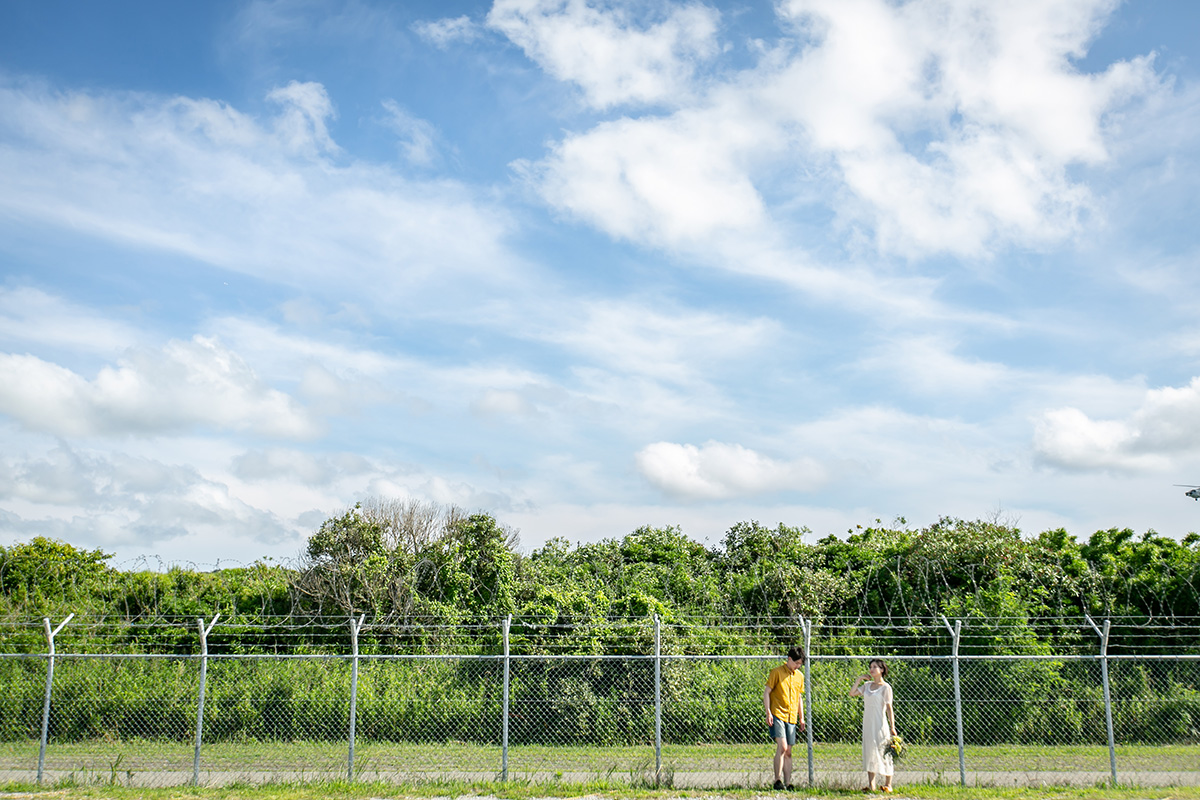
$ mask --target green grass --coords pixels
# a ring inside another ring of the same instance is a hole
[[[1105,745],[998,745],[967,747],[965,753],[966,769],[974,771],[1109,770],[1109,752]],[[1200,771],[1200,745],[1120,745],[1116,747],[1117,768],[1133,771]],[[732,766],[753,765],[773,750],[770,746],[750,745],[699,745],[687,746],[663,745],[664,760],[677,765],[679,769],[710,768],[715,763]],[[954,745],[913,746],[900,765],[901,769],[926,771],[946,768],[958,771],[958,749]],[[861,746],[856,743],[818,743],[814,743],[814,761],[819,768],[857,768],[861,758]],[[807,760],[807,750],[801,742],[794,750],[797,761]]]
[[[675,800],[690,798],[697,800],[799,800],[803,798],[850,798],[863,796],[856,790],[822,788],[806,789],[793,793],[777,793],[751,789],[715,791],[687,791],[630,787],[597,781],[585,783],[561,783],[550,787],[521,782],[428,782],[404,785],[334,781],[302,784],[281,782],[254,786],[242,785],[214,788],[177,787],[156,789],[132,788],[122,786],[62,784],[40,788],[26,784],[0,785],[0,798],[7,800],[91,800],[98,797],[116,800],[310,800],[372,800],[391,797],[400,800],[480,800],[491,796],[503,800],[535,800],[539,798],[589,798],[593,800]],[[1133,788],[1128,786],[980,788],[924,784],[899,787],[897,796],[919,800],[1098,800],[1105,797],[1115,800],[1200,800],[1200,787]]]
[[[452,741],[441,743],[392,743],[359,741],[356,746],[357,770],[495,773],[501,768],[501,747]],[[345,771],[348,746],[343,742],[291,742],[249,741],[204,744],[201,765],[207,771],[272,770]],[[48,744],[47,767],[58,770],[84,766],[95,771],[120,757],[126,770],[190,770],[193,762],[193,744],[139,738]],[[638,768],[654,758],[653,746],[568,746],[524,745],[509,747],[509,774],[532,771],[604,773]],[[1042,746],[1036,745],[968,746],[965,763],[969,771],[1108,771],[1108,749],[1100,745]],[[731,772],[756,771],[769,761],[773,747],[767,744],[663,745],[663,764],[680,772]],[[1115,748],[1119,772],[1200,770],[1200,745],[1122,745]],[[911,771],[958,771],[958,754],[954,745],[914,746],[899,767]],[[815,743],[813,759],[818,770],[856,770],[861,747],[853,743]],[[0,742],[0,769],[28,769],[36,767],[37,741]],[[794,751],[798,765],[808,758],[802,743]]]
[[[194,752],[192,744],[155,740],[128,739],[49,744],[45,767],[55,779],[66,773],[79,783],[163,784],[190,781]],[[328,780],[345,777],[348,745],[340,742],[274,742],[246,741],[204,744],[201,761],[201,780],[213,783]],[[629,786],[653,784],[655,768],[653,746],[523,746],[509,747],[508,774],[511,780],[541,786],[586,783]],[[428,744],[361,742],[356,745],[355,774],[359,779],[388,781],[491,780],[500,776],[501,747],[451,741]],[[1105,746],[1003,746],[967,748],[966,765],[970,780],[986,783],[1079,783],[1090,775],[1107,775],[1110,765]],[[663,745],[662,757],[664,781],[679,786],[763,786],[774,748],[767,744]],[[1200,745],[1122,745],[1116,748],[1119,778],[1139,783],[1139,773],[1187,773],[1189,783],[1200,779]],[[917,746],[898,767],[898,780],[950,783],[958,780],[958,750],[952,746]],[[814,766],[818,782],[848,784],[859,780],[861,746],[850,743],[817,743],[814,748]],[[36,770],[38,742],[0,742],[0,770]],[[807,778],[807,751],[801,743],[795,751],[796,776]]]

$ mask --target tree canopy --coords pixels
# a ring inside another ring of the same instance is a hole
[[[773,620],[803,617],[815,620],[889,619],[896,622],[895,636],[903,638],[906,621],[943,615],[986,627],[990,620],[1005,620],[1006,630],[994,636],[998,651],[1022,640],[1012,622],[1059,619],[1073,631],[1082,617],[1200,618],[1200,535],[1190,534],[1180,540],[1156,533],[1114,528],[1095,532],[1083,542],[1061,528],[1026,537],[1017,528],[996,521],[943,518],[926,527],[879,523],[818,539],[808,529],[750,521],[733,524],[718,547],[707,547],[688,538],[679,527],[642,527],[619,538],[576,544],[558,537],[525,554],[517,546],[516,534],[490,515],[437,506],[376,500],[331,516],[309,537],[303,557],[293,564],[265,563],[210,572],[173,568],[165,572],[120,570],[110,565],[111,555],[40,537],[0,549],[0,612],[9,618],[76,612],[134,617],[224,614],[225,618],[332,617],[365,614],[385,625],[484,626],[512,614],[524,625],[530,645],[588,653],[607,646],[586,623],[659,617],[668,624],[707,632],[676,646],[702,648],[740,627],[771,626]]]

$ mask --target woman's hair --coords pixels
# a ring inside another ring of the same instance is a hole
[[[886,678],[888,673],[888,667],[883,659],[871,659],[868,664],[868,671],[870,666],[874,664],[879,664],[882,677]]]

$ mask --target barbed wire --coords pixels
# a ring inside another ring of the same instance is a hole
[[[200,652],[199,618],[212,625],[206,637],[210,654],[345,654],[351,651],[353,637],[350,616],[266,616],[201,618],[185,615],[142,616],[84,615],[75,616],[56,636],[57,652],[130,654],[151,653],[188,655]],[[944,655],[953,650],[952,620],[932,617],[914,618],[899,626],[894,619],[874,617],[803,620],[794,616],[716,626],[658,621],[660,651],[669,655],[777,655],[788,647],[804,643],[804,622],[810,624],[810,648],[822,656],[899,656]],[[513,617],[509,622],[509,651],[515,654],[633,655],[654,653],[655,622],[653,618],[605,618],[573,623],[543,623],[536,618]],[[962,620],[959,652],[963,655],[1096,655],[1102,643],[1087,618],[1077,618],[1067,627],[1059,619],[975,618]],[[358,637],[360,653],[494,655],[504,650],[504,620],[456,626],[434,619],[419,622],[364,618]],[[1126,616],[1092,621],[1110,626],[1106,652],[1111,655],[1200,654],[1200,617],[1182,617],[1149,625],[1141,618]],[[42,618],[0,618],[0,653],[38,653],[46,651],[45,622]]]

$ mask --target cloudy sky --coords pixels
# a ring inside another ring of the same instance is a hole
[[[811,527],[815,538],[873,520],[1002,517],[1031,534],[1060,525],[1081,537],[1115,525],[1179,536],[1200,528],[1200,507],[1171,484],[1200,483],[1200,232],[1200,4],[1145,0],[731,0],[724,2],[571,0],[114,3],[42,2],[0,4],[0,544],[45,535],[117,554],[199,564],[295,556],[323,518],[366,496],[416,498],[489,511],[519,532],[526,551],[557,535],[584,542],[669,523],[712,545],[740,519]]]

